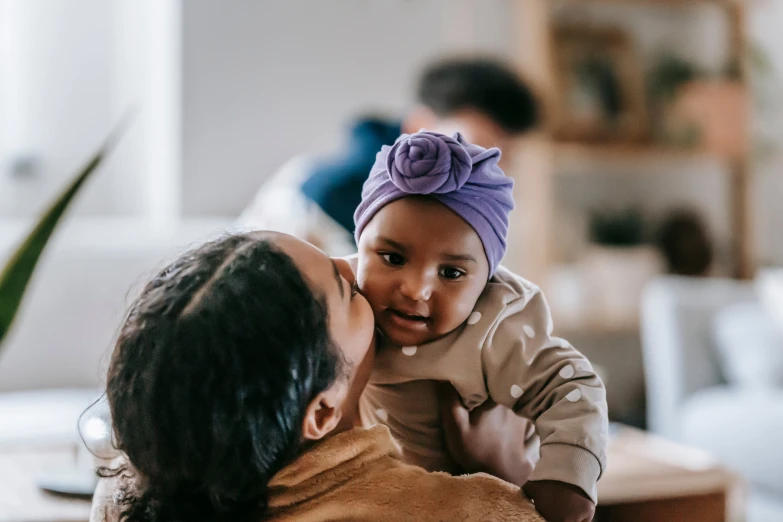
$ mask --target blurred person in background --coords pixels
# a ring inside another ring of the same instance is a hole
[[[357,251],[353,236],[353,214],[361,199],[361,189],[382,145],[390,145],[402,133],[413,133],[423,129],[446,133],[460,132],[467,141],[486,147],[499,147],[503,152],[501,167],[513,156],[515,139],[533,129],[538,123],[540,110],[532,92],[509,66],[491,59],[459,58],[438,61],[425,68],[419,78],[416,90],[416,105],[401,122],[368,115],[360,117],[353,123],[345,149],[332,157],[323,159],[302,156],[291,159],[262,186],[251,204],[241,215],[238,223],[241,228],[274,230],[288,233],[310,242],[334,257],[348,255]]]

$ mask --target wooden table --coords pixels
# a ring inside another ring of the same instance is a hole
[[[621,427],[611,439],[608,452],[608,469],[598,484],[599,502],[596,520],[602,522],[660,522],[664,521],[711,522],[733,522],[744,520],[744,484],[740,478],[720,465],[707,454],[699,450],[671,442],[633,428]]]
[[[29,447],[19,446],[0,449],[0,522],[85,522],[89,520],[91,503],[89,499],[72,498],[55,495],[42,491],[36,484],[36,477],[44,470],[70,466],[76,462],[76,449],[74,445],[52,447]]]

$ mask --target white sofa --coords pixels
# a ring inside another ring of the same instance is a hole
[[[153,230],[145,222],[119,219],[79,218],[64,223],[45,253],[38,267],[19,316],[0,354],[0,445],[37,441],[48,444],[76,440],[78,416],[101,392],[114,338],[129,304],[146,281],[163,262],[194,243],[232,228],[229,222],[196,220],[178,224],[165,231]],[[29,228],[29,222],[0,221],[0,265]]]
[[[646,386],[649,429],[672,439],[706,449],[745,477],[750,487],[748,522],[783,521],[783,451],[780,443],[783,432],[783,387],[740,386],[730,377],[742,369],[736,366],[753,364],[754,343],[762,342],[757,335],[766,330],[765,322],[753,283],[730,280],[672,277],[659,277],[647,287],[642,300],[642,341]],[[729,365],[718,349],[718,332],[726,313],[752,314],[738,318],[748,327],[748,335],[738,337],[730,348],[738,350],[736,364]]]

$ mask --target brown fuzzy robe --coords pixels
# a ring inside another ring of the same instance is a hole
[[[385,426],[379,425],[369,429],[356,429],[336,435],[312,448],[275,476],[270,484],[270,521],[323,522],[337,520],[376,521],[388,522],[399,521],[503,521],[544,522],[517,487],[485,474],[456,477],[443,473],[430,473],[420,468],[401,462],[401,451]]]
[[[313,446],[275,476],[270,483],[269,510],[264,520],[279,522],[375,521],[384,522],[408,521],[427,522],[489,521],[544,522],[531,503],[517,487],[485,474],[456,477],[443,473],[430,473],[420,468],[402,462],[400,449],[385,426],[379,425],[369,429],[354,429],[331,437]],[[107,522],[117,520],[112,504],[113,492],[116,486],[103,478],[94,500],[92,522]]]

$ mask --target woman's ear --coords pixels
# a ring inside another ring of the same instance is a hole
[[[316,396],[307,408],[302,428],[303,437],[308,440],[319,440],[323,438],[335,429],[338,425],[342,417],[342,406],[347,392],[347,388],[344,383],[335,383],[332,387]]]

